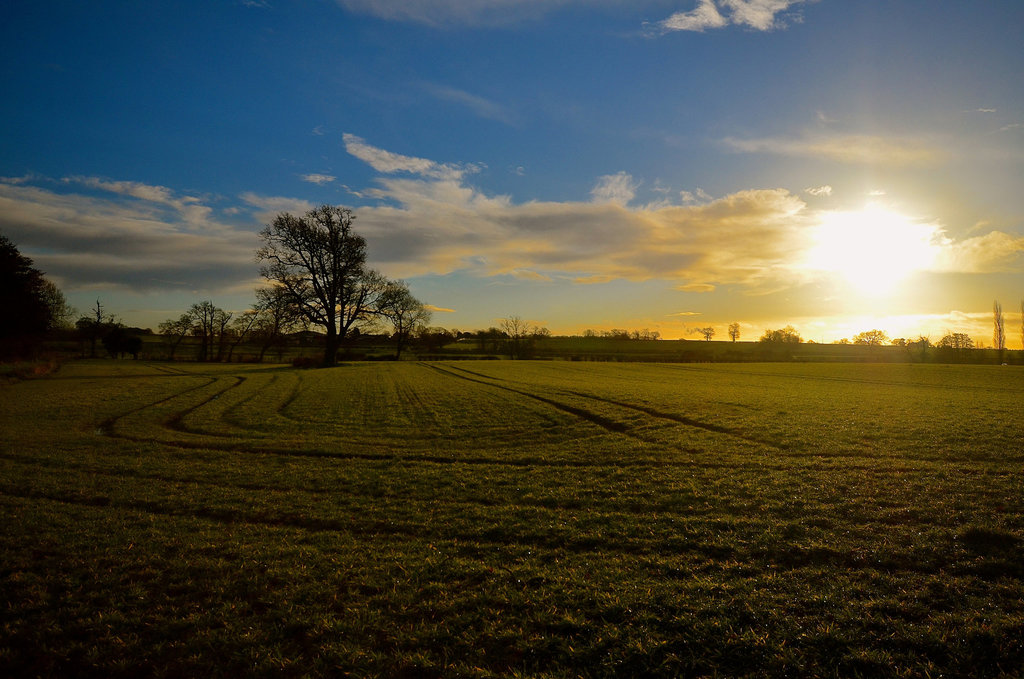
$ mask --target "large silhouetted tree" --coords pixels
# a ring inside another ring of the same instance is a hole
[[[0,234],[0,307],[3,311],[4,319],[0,324],[0,352],[16,353],[30,350],[38,338],[60,321],[60,314],[56,309],[56,305],[64,306],[62,294],[59,300],[54,300],[54,292],[60,292],[44,278],[43,273],[34,267],[31,259],[21,254],[14,243]]]
[[[339,346],[353,327],[374,315],[377,301],[387,282],[380,274],[366,267],[366,240],[354,232],[352,224],[355,217],[349,208],[323,205],[299,217],[286,213],[279,214],[260,234],[264,244],[256,253],[257,260],[263,264],[259,273],[280,288],[308,322],[324,329],[326,335],[323,366],[336,365]]]

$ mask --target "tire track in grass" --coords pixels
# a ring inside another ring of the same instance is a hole
[[[228,379],[234,380],[234,384],[230,384],[218,392],[215,393],[191,407],[177,413],[166,419],[163,424],[166,428],[177,432],[201,435],[204,436],[227,437],[235,436],[231,434],[223,434],[211,433],[200,430],[191,429],[184,424],[184,418],[216,400],[231,391],[238,388],[245,382],[247,378],[242,376],[232,376]]]
[[[779,450],[788,450],[788,445],[751,436],[731,428],[704,422],[683,416],[665,412],[649,407],[599,396],[584,392],[556,388],[557,392],[615,406],[686,426],[732,437],[751,443],[767,446]],[[472,375],[499,381],[506,381],[499,378],[491,378],[481,373],[477,373],[458,366],[450,366],[451,370],[468,373]],[[496,388],[508,389],[553,404],[555,401],[527,393],[507,386],[492,384]],[[474,380],[486,384],[480,380]]]
[[[431,364],[420,363],[424,366],[445,375],[511,392],[530,399],[538,401],[592,423],[614,433],[618,433],[637,438],[636,434],[630,431],[626,424],[603,416],[588,410],[569,405],[559,401],[508,386],[497,384],[472,377],[476,373],[463,374]]]
[[[567,393],[580,397],[614,405],[624,408],[634,410],[649,415],[653,417],[670,421],[690,427],[737,438],[748,442],[766,446],[779,450],[789,450],[789,445],[748,435],[731,428],[704,422],[676,414],[663,412],[650,407],[625,402],[576,391],[563,391]]]
[[[97,433],[103,436],[108,436],[118,438],[130,438],[119,434],[114,430],[117,423],[128,417],[139,413],[147,409],[158,406],[195,391],[205,388],[216,382],[219,379],[215,377],[207,377],[204,383],[188,388],[152,402],[149,402],[118,415],[105,419],[97,424]]]

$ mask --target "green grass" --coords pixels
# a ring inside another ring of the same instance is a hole
[[[329,370],[296,371],[279,367],[86,361],[68,364],[53,375],[0,386],[0,664],[11,676],[232,676],[243,675],[464,676],[1019,676],[1024,663],[1024,373],[1019,367],[844,364],[681,365],[487,361],[356,364]]]

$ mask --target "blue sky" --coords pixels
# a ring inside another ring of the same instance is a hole
[[[318,203],[349,205],[370,245],[370,262],[389,276],[404,278],[435,311],[434,324],[473,330],[514,314],[563,334],[610,327],[659,329],[665,337],[689,336],[693,327],[741,322],[744,339],[755,339],[764,329],[792,323],[809,339],[829,341],[878,326],[902,336],[964,332],[991,343],[991,305],[998,298],[1007,311],[1010,345],[1019,346],[1017,307],[1024,294],[1024,100],[1021,2],[710,0],[346,0],[72,3],[8,2],[0,10],[3,98],[0,103],[0,228],[84,310],[97,298],[128,323],[153,326],[202,299],[243,311],[260,281],[253,257],[259,230],[280,211],[300,212]]]

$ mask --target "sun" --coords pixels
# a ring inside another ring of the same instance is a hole
[[[824,213],[812,234],[812,240],[803,266],[812,272],[831,275],[864,296],[887,296],[896,292],[901,284],[914,273],[932,268],[940,253],[943,240],[941,227],[933,224],[924,223],[877,205],[870,205],[860,210]]]

